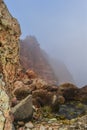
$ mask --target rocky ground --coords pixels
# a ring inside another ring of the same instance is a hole
[[[0,0],[0,130],[76,130],[74,129],[82,130],[86,130],[87,128],[87,86],[82,87],[81,89],[74,85],[70,83],[67,83],[60,85],[49,84],[40,78],[38,78],[36,73],[33,71],[29,69],[27,71],[20,66],[19,53],[19,38],[21,31],[20,32],[20,27],[16,19],[12,17],[7,8],[3,0]]]
[[[37,122],[30,121],[26,123],[22,122],[18,122],[17,128],[15,129],[20,130],[87,130],[87,115],[84,116],[79,118],[78,118],[70,120],[62,120],[60,121],[55,118],[50,119],[47,121],[35,121]]]

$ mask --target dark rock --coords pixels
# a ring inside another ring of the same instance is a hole
[[[59,110],[57,113],[60,115],[60,119],[62,117],[68,118],[66,119],[72,119],[85,114],[87,109],[87,105],[83,104],[78,101],[73,101],[75,102],[69,102],[62,105],[60,105]]]
[[[13,92],[13,93],[19,101],[20,100],[21,100],[28,96],[31,92],[30,93],[29,87],[25,85],[24,87],[20,87],[15,89]]]
[[[52,95],[51,93],[47,93],[47,90],[46,90],[41,89],[37,90],[33,92],[32,91],[33,102],[35,106],[40,106],[49,105],[51,103],[51,99]]]
[[[74,99],[75,97],[75,100],[78,100],[84,103],[87,103],[87,86],[85,86],[81,88],[76,92]]]
[[[14,120],[15,120],[18,121],[16,120],[22,121],[20,120],[24,121],[23,120],[25,121],[28,120],[32,118],[33,111],[32,104],[32,96],[30,95],[24,99],[18,104],[13,108],[12,107],[12,112],[14,116]]]
[[[51,85],[53,86],[47,86],[47,90],[52,92],[56,92],[58,90],[58,86],[57,86]]]
[[[65,83],[59,86],[59,91],[62,93],[60,94],[64,96],[62,97],[64,97],[66,101],[74,100],[74,98],[77,93],[79,89],[74,85],[70,83]]]

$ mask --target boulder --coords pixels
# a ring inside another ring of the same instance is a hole
[[[65,83],[61,85],[60,85],[58,89],[58,92],[59,90],[61,94],[65,99],[65,101],[69,101],[74,100],[74,98],[77,93],[79,89],[74,85],[70,83]]]
[[[44,89],[45,87],[46,85],[47,87],[47,81],[46,83],[43,79],[37,78],[33,80],[33,85],[37,86],[36,87],[36,89],[40,90],[38,89]]]
[[[87,103],[87,86],[83,86],[85,87],[80,88],[75,95],[74,99],[75,97],[75,100],[78,100],[84,103]]]
[[[26,73],[28,76],[28,78],[32,79],[37,78],[37,74],[32,70],[28,69],[26,72]]]
[[[0,130],[12,130],[12,123],[10,113],[10,109],[9,98],[4,89],[3,86],[0,86]]]
[[[21,101],[20,102],[20,103],[16,105],[16,106],[12,108],[12,112],[14,116],[14,120],[17,121],[24,121],[22,120],[27,121],[28,120],[29,121],[32,117],[33,113],[32,102],[32,96],[30,95],[28,96],[24,99]]]
[[[19,100],[21,100],[27,97],[31,92],[28,86],[23,84],[21,81],[17,81],[15,82],[18,83],[18,87],[16,83],[16,85],[16,86],[12,93],[13,93],[14,96]]]

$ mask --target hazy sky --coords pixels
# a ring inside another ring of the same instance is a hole
[[[72,73],[77,84],[80,86],[87,84],[87,0],[4,0],[6,3],[12,15],[18,19],[21,26],[22,34],[21,38],[23,38],[27,35],[35,35],[41,46],[43,48],[52,56],[62,60],[68,67],[68,68],[71,72]]]

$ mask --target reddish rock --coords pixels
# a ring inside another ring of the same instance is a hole
[[[30,91],[28,86],[22,86],[24,87],[19,87],[15,89],[14,88],[13,95],[15,95],[18,100],[21,100],[28,96],[31,92]]]
[[[28,78],[32,79],[37,78],[37,77],[36,73],[32,70],[28,69],[26,72],[26,73],[28,76]]]
[[[15,97],[11,99],[11,107],[15,107],[13,106],[17,105],[18,102],[16,97]]]
[[[36,90],[36,85],[32,84],[28,86],[31,93]]]
[[[14,88],[16,89],[17,88],[24,87],[24,85],[22,81],[18,81],[14,82]]]
[[[46,82],[43,80],[39,78],[37,78],[33,80],[33,85],[37,86],[36,87],[36,89],[45,89],[46,85],[47,87],[47,82]]]
[[[21,80],[28,79],[28,75],[26,73],[25,69],[19,68],[17,72],[16,80]]]
[[[25,128],[24,127],[20,127],[20,128],[17,129],[19,130],[25,130]]]
[[[12,130],[12,123],[13,119],[10,117],[12,116],[10,112],[11,111],[9,102],[10,102],[9,96],[7,94],[7,90],[9,94],[11,97],[11,91],[13,88],[13,83],[16,77],[17,70],[19,67],[20,66],[19,61],[19,54],[18,56],[19,50],[19,37],[21,33],[20,28],[20,27],[17,20],[13,17],[12,16],[9,12],[3,0],[0,0],[0,130]]]

